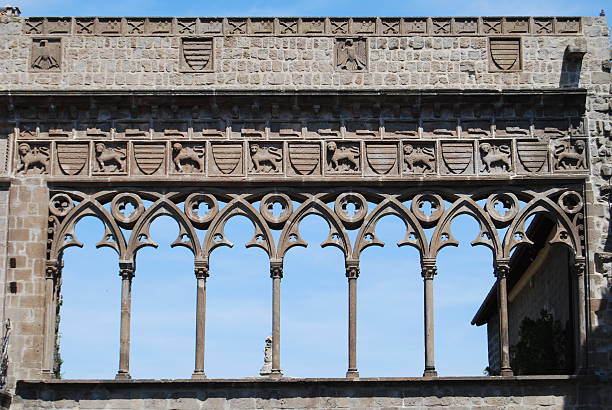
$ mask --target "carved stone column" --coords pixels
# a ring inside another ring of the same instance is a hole
[[[356,263],[347,263],[346,268],[346,276],[348,279],[348,305],[349,315],[348,338],[348,369],[346,373],[346,378],[359,378],[359,373],[357,367],[357,283],[357,279],[360,273],[358,262]]]
[[[499,322],[500,376],[512,376],[513,374],[510,364],[509,349],[508,313],[507,294],[507,276],[509,272],[509,261],[505,260],[501,261],[496,261],[494,267],[497,280],[498,308]]]
[[[208,265],[204,263],[197,263],[194,270],[197,281],[197,295],[196,318],[196,336],[195,359],[195,368],[192,377],[194,379],[202,379],[206,378],[204,368],[205,346],[205,328],[206,306],[206,280],[209,275],[208,270]]]
[[[57,310],[57,294],[56,289],[57,283],[61,275],[61,264],[57,261],[47,261],[45,272],[45,310],[44,333],[43,358],[43,367],[41,372],[43,378],[48,379],[53,378],[55,350]]]
[[[273,292],[272,303],[273,307],[272,322],[272,369],[270,377],[274,378],[278,378],[282,377],[282,373],[280,363],[280,287],[281,279],[283,276],[283,269],[282,262],[271,262],[270,267],[270,275],[273,281]]]
[[[581,257],[575,260],[573,268],[575,288],[574,297],[574,318],[575,337],[574,341],[575,345],[575,374],[584,374],[587,370],[587,355],[586,334],[587,330],[586,321],[585,277],[586,263],[585,258]]]
[[[121,311],[120,334],[120,350],[119,369],[115,379],[130,379],[129,368],[130,340],[131,308],[131,290],[132,280],[135,275],[135,271],[133,263],[120,263],[120,275],[122,279],[121,298]]]
[[[425,369],[422,377],[437,377],[437,372],[435,368],[434,322],[434,307],[433,284],[434,277],[437,273],[437,269],[435,260],[425,259],[421,261],[422,276],[424,281],[424,328],[425,350]]]

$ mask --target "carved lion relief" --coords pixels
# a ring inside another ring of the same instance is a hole
[[[414,174],[431,174],[436,172],[436,154],[435,143],[426,143],[404,142],[403,147],[403,168],[405,173]]]
[[[583,170],[587,169],[586,148],[586,144],[585,140],[579,139],[577,140],[564,140],[553,142],[553,156],[554,162],[553,164],[554,170],[560,171]]]
[[[358,142],[339,142],[329,141],[326,146],[327,150],[327,170],[332,172],[343,173],[356,173],[360,171],[360,148]]]
[[[251,143],[249,147],[250,165],[249,171],[255,173],[283,173],[283,152],[281,143],[276,144],[268,143]]]
[[[492,174],[497,173],[509,173],[512,168],[512,153],[510,140],[506,142],[482,142],[479,144],[480,166],[479,172]]]
[[[31,175],[50,174],[50,150],[49,145],[44,144],[27,143],[23,142],[18,145],[18,163],[16,173],[22,175]]]
[[[180,173],[201,173],[205,172],[205,143],[195,144],[188,144],[176,142],[172,144],[172,166],[173,172]]]
[[[96,173],[123,174],[127,172],[126,162],[127,154],[127,149],[126,144],[108,143],[96,142],[94,146],[94,154],[95,158],[93,172]]]

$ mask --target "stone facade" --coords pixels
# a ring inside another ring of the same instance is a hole
[[[13,324],[9,348],[8,390],[15,394],[13,408],[70,407],[250,408],[301,407],[544,406],[597,408],[608,400],[603,384],[612,374],[610,279],[612,247],[610,236],[610,179],[612,175],[610,41],[609,30],[604,17],[324,18],[25,18],[0,15],[0,206],[0,259],[4,314]],[[193,379],[204,379],[205,304],[209,252],[228,243],[223,234],[224,223],[235,214],[248,217],[257,229],[249,246],[258,246],[268,253],[273,286],[272,367],[269,381],[145,383],[53,381],[58,296],[64,248],[80,245],[73,229],[80,216],[94,215],[103,221],[106,233],[99,245],[113,248],[120,254],[118,270],[122,284],[119,379],[129,379],[130,292],[136,251],[153,243],[147,232],[152,219],[160,214],[172,216],[182,228],[175,244],[192,250],[197,285],[196,362]],[[347,378],[358,379],[356,351],[356,301],[360,251],[382,243],[375,235],[376,222],[385,215],[396,215],[407,224],[406,239],[399,243],[419,249],[425,293],[425,378],[407,383],[392,380],[294,381],[282,377],[280,358],[280,297],[284,253],[292,246],[305,246],[298,229],[299,220],[312,213],[322,216],[331,226],[325,245],[338,247],[344,252],[349,293],[349,345]],[[506,280],[512,248],[527,241],[524,222],[538,211],[547,213],[556,226],[551,242],[567,245],[577,305],[575,311],[577,377],[514,378],[508,362],[509,319]],[[503,377],[487,379],[436,379],[433,328],[433,290],[438,250],[457,244],[449,228],[453,218],[462,212],[474,216],[482,229],[474,244],[492,248],[499,295],[498,353]],[[351,244],[346,231],[359,228],[356,242]],[[204,242],[197,241],[196,229],[208,229]],[[204,202],[210,211],[203,216],[194,211]],[[170,394],[151,402],[159,388]],[[429,241],[423,230],[435,227],[435,234]],[[276,203],[284,210],[277,216],[270,211]],[[421,210],[425,204],[433,206],[431,216]],[[273,240],[272,231],[281,231],[278,243]],[[501,238],[497,230],[504,228],[510,233]],[[127,241],[121,229],[134,232]]]

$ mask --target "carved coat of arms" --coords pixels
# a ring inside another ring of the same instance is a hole
[[[338,39],[336,46],[336,67],[338,70],[357,71],[365,70],[367,67],[367,44],[365,39]]]

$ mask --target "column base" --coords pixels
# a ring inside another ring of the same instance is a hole
[[[115,377],[115,379],[120,380],[128,380],[132,378],[128,372],[123,372],[119,371]]]
[[[500,376],[506,377],[511,376],[513,376],[513,371],[509,368],[505,369],[501,369],[500,374]]]
[[[434,369],[426,369],[423,374],[423,377],[438,377],[438,374],[436,370]]]
[[[360,377],[359,372],[357,369],[349,369],[346,373],[346,378],[352,379]]]
[[[207,377],[203,371],[194,371],[191,378],[194,379],[206,379]]]
[[[269,376],[272,379],[279,379],[283,377],[282,371],[278,369],[273,369]]]

